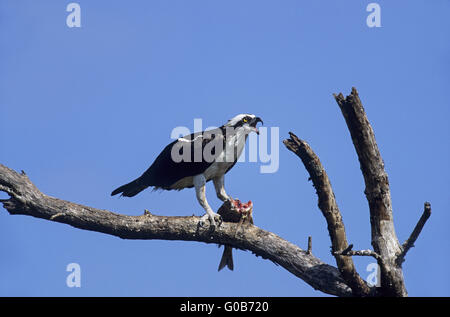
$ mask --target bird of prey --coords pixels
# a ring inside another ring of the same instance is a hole
[[[121,196],[132,197],[149,187],[154,189],[173,190],[195,187],[197,200],[206,212],[200,219],[200,225],[203,226],[208,218],[212,227],[216,227],[215,218],[220,219],[219,215],[213,212],[207,201],[205,194],[205,185],[209,180],[213,181],[217,197],[224,202],[232,199],[226,192],[224,186],[224,176],[235,164],[241,154],[248,136],[252,132],[260,133],[256,126],[258,122],[263,123],[262,119],[252,114],[239,114],[231,119],[225,124],[216,129],[208,130],[191,134],[178,139],[166,146],[147,170],[138,178],[114,190],[111,195],[121,194]]]

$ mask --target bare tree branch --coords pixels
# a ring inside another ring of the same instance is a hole
[[[383,161],[376,142],[373,130],[368,120],[364,109],[356,89],[352,88],[351,94],[344,98],[342,94],[334,95],[344,117],[357,153],[362,173],[364,177],[366,187],[365,194],[369,204],[372,239],[372,245],[376,253],[380,255],[384,263],[379,263],[381,267],[381,289],[380,293],[387,296],[406,296],[407,292],[404,283],[403,274],[401,268],[397,265],[395,260],[397,256],[401,251],[401,247],[396,235],[393,220],[392,206],[390,192],[388,177],[385,171]]]
[[[197,241],[206,243],[225,244],[237,248],[250,251],[281,266],[316,289],[329,294],[340,296],[352,296],[352,292],[345,282],[336,268],[327,264],[293,244],[272,233],[259,228],[253,225],[248,225],[245,230],[241,230],[236,234],[238,224],[224,222],[215,230],[205,229],[198,226],[199,218],[194,216],[182,217],[175,217],[157,216],[147,212],[139,216],[128,216],[77,204],[48,196],[40,192],[28,178],[25,174],[19,174],[5,166],[0,164],[0,190],[5,191],[10,195],[10,199],[2,200],[4,208],[11,214],[22,214],[67,224],[77,228],[99,232],[116,236],[125,239],[151,239]]]
[[[424,209],[423,213],[415,227],[409,238],[406,240],[402,246],[403,251],[399,254],[396,260],[398,265],[402,266],[401,265],[404,261],[404,259],[406,255],[410,248],[414,246],[414,244],[421,232],[426,222],[431,215],[431,205],[429,202],[425,202],[424,205]]]
[[[353,248],[353,244],[350,244],[347,248],[341,251],[331,252],[334,254],[332,255],[352,256],[369,256],[373,257],[378,260],[382,259],[381,258],[377,253],[372,250],[352,250]]]
[[[298,138],[294,133],[289,132],[291,138],[283,141],[286,147],[298,156],[302,161],[309,174],[318,195],[318,205],[327,222],[328,230],[332,244],[332,250],[335,251],[346,249],[348,246],[344,225],[341,214],[337,205],[332,187],[326,172],[319,159],[307,142]],[[366,283],[359,275],[356,271],[353,261],[350,257],[343,256],[334,253],[337,265],[344,279],[352,289],[353,293],[357,296],[367,296],[370,292],[370,288]]]

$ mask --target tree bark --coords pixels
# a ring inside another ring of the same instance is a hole
[[[401,265],[407,252],[413,245],[431,214],[431,205],[427,201],[424,206],[424,211],[409,239],[401,246],[398,240],[395,231],[388,177],[384,168],[384,164],[375,139],[374,133],[366,114],[356,89],[352,88],[351,94],[345,98],[341,93],[334,96],[344,117],[357,153],[366,187],[365,194],[369,204],[372,244],[374,250],[368,250],[352,251],[353,245],[347,242],[344,225],[328,176],[319,159],[307,142],[300,139],[294,134],[290,132],[290,139],[283,141],[287,148],[299,156],[308,172],[315,188],[319,199],[319,207],[327,222],[328,230],[332,244],[332,253],[335,257],[337,265],[345,281],[351,288],[354,296],[407,296]],[[370,256],[376,259],[380,269],[381,287],[370,287],[357,275],[351,256]]]
[[[401,253],[402,249],[396,234],[393,219],[393,214],[389,184],[388,176],[384,168],[384,164],[376,142],[373,130],[370,124],[356,89],[352,88],[351,94],[345,98],[342,94],[334,95],[344,117],[352,139],[360,164],[366,187],[364,192],[368,201],[370,214],[371,232],[372,245],[376,253],[380,255],[379,263],[381,270],[381,284],[380,293],[387,296],[407,296],[403,275],[401,267],[397,265],[396,258]]]
[[[309,174],[317,193],[318,199],[318,206],[325,218],[332,245],[332,253],[335,257],[337,265],[344,279],[351,288],[354,295],[359,296],[368,296],[371,290],[367,284],[359,275],[356,271],[352,258],[344,255],[340,255],[337,251],[345,250],[348,246],[346,235],[345,228],[341,214],[337,204],[333,190],[327,174],[318,157],[314,152],[306,141],[300,139],[290,131],[290,139],[284,140],[283,142],[287,148],[297,155],[302,161]]]
[[[352,295],[351,290],[342,278],[338,269],[323,262],[319,259],[273,233],[269,232],[250,224],[237,231],[239,224],[224,222],[215,230],[210,230],[210,227],[203,228],[198,225],[200,217],[191,216],[184,217],[151,215],[148,211],[139,216],[133,216],[123,215],[78,204],[48,196],[40,192],[23,172],[20,174],[0,164],[0,190],[10,194],[10,199],[0,200],[7,211],[12,215],[17,214],[26,215],[67,224],[80,229],[95,231],[116,236],[125,239],[150,239],[194,241],[227,245],[244,250],[248,250],[281,266],[310,285],[315,289],[328,294],[347,297]]]

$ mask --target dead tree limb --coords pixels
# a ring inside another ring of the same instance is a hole
[[[194,241],[227,245],[237,248],[250,251],[281,266],[316,289],[326,293],[338,296],[352,296],[351,290],[347,285],[336,268],[327,264],[293,244],[272,233],[251,225],[235,234],[239,224],[225,222],[214,231],[197,226],[200,218],[195,216],[181,217],[156,216],[147,212],[139,216],[128,216],[77,204],[48,196],[39,191],[24,173],[20,174],[0,164],[0,190],[9,194],[10,198],[1,200],[5,209],[12,215],[17,214],[26,215],[67,224],[80,229],[95,231],[119,237],[125,239],[149,239]]]
[[[381,259],[380,258],[380,257],[377,253],[372,250],[352,250],[353,248],[353,244],[350,244],[347,248],[341,251],[335,252],[333,252],[334,255],[351,256],[369,256],[373,257],[377,260]]]
[[[369,204],[372,245],[374,250],[368,250],[352,251],[353,245],[348,245],[343,222],[327,175],[317,156],[308,144],[290,132],[290,139],[283,141],[287,148],[299,156],[308,172],[315,188],[319,199],[319,207],[327,222],[332,245],[332,253],[335,257],[339,269],[344,279],[351,288],[354,295],[361,296],[407,296],[401,265],[406,254],[416,240],[431,213],[431,206],[426,202],[424,212],[409,239],[401,246],[398,240],[394,228],[392,207],[388,177],[384,168],[384,164],[376,142],[373,130],[368,120],[364,109],[356,89],[352,88],[351,94],[345,98],[341,93],[334,96],[346,121],[360,164],[366,187],[365,194]],[[366,283],[362,281],[355,269],[351,256],[371,256],[375,258],[380,268],[381,282],[381,287],[375,289],[368,287]]]
[[[318,157],[311,148],[308,143],[300,139],[293,133],[289,132],[291,138],[283,141],[286,147],[298,156],[302,161],[309,174],[318,197],[318,205],[322,213],[326,220],[329,234],[331,239],[332,247],[332,252],[335,257],[337,265],[344,279],[351,288],[353,292],[356,296],[368,296],[370,289],[366,282],[362,279],[356,271],[352,258],[338,254],[337,251],[346,249],[348,246],[344,225],[341,214],[337,205],[333,190],[327,174]]]
[[[431,215],[431,205],[429,202],[425,202],[424,205],[424,210],[422,215],[419,220],[410,236],[404,243],[402,246],[402,251],[398,256],[396,260],[397,261],[397,265],[401,266],[407,253],[411,247],[413,247],[415,242],[420,234],[426,222]]]
[[[371,242],[375,252],[384,260],[378,262],[381,269],[381,289],[378,291],[385,296],[406,296],[407,292],[405,287],[402,269],[397,264],[396,259],[402,250],[395,231],[391,199],[388,176],[384,168],[384,164],[376,142],[373,130],[367,117],[361,101],[355,88],[352,88],[352,93],[345,98],[341,93],[334,96],[339,106],[344,117],[352,139],[360,164],[365,183],[365,194],[369,204],[371,231]]]

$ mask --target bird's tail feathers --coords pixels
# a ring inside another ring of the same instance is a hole
[[[140,178],[137,179],[114,190],[111,194],[111,196],[121,193],[121,196],[132,197],[136,195],[148,187],[148,185],[143,184]]]
[[[226,265],[232,272],[234,268],[232,253],[232,247],[225,244],[223,253],[218,269],[218,271],[222,270]]]

